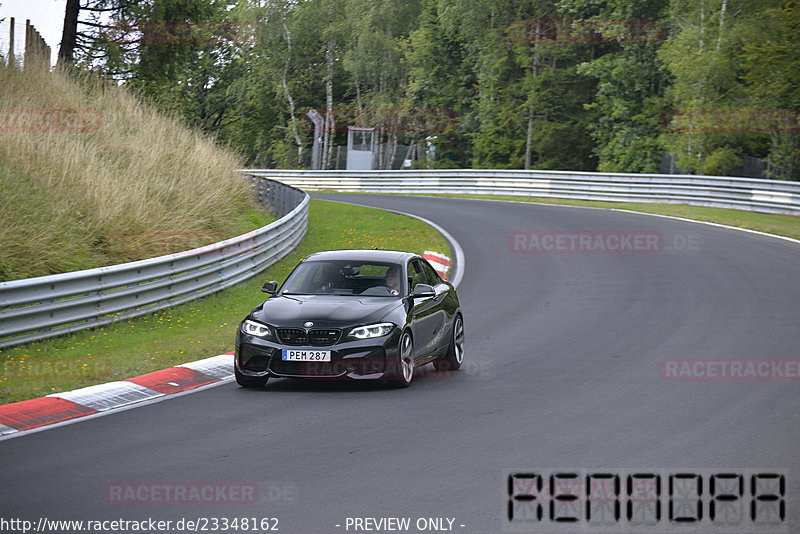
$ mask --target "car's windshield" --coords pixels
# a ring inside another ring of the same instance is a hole
[[[396,297],[404,293],[400,265],[388,263],[367,263],[347,261],[307,261],[300,264],[287,279],[281,289],[281,294],[310,295],[338,295]]]

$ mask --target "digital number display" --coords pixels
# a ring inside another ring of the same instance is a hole
[[[788,532],[786,501],[786,471],[773,469],[721,470],[652,469],[648,470],[616,469],[545,469],[507,470],[505,474],[504,530],[522,532],[566,532],[617,533],[649,531],[654,528],[663,533],[773,533]]]

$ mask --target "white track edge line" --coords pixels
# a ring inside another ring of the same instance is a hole
[[[506,203],[525,204],[545,206],[575,208],[612,211],[671,219],[740,231],[783,240],[797,244],[800,244],[800,239],[795,239],[790,237],[769,233],[756,230],[717,223],[686,218],[677,216],[638,211],[621,208],[616,208],[596,206],[584,206],[568,204],[563,204],[503,199],[492,199],[476,198],[456,196],[437,196],[429,195],[397,194],[363,193],[384,196],[415,196],[434,199],[449,198],[464,200]],[[750,213],[761,213],[759,212],[747,212]]]

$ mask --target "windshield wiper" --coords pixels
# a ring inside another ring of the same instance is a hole
[[[301,293],[291,293],[283,292],[285,293],[281,293],[280,296],[285,296],[285,297],[298,302],[304,302],[301,300],[288,295],[305,295]]]

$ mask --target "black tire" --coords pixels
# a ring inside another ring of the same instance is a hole
[[[234,366],[235,376],[236,381],[239,386],[246,388],[263,388],[266,384],[268,380],[268,377],[253,377],[244,375],[240,372],[236,366]]]
[[[433,363],[436,370],[442,372],[454,371],[459,369],[463,363],[464,353],[464,330],[462,317],[459,315],[455,318],[454,322],[451,342],[445,355],[436,359]]]
[[[389,386],[400,388],[408,387],[413,379],[414,370],[413,349],[413,340],[409,332],[405,331],[401,336],[398,347],[398,354],[396,359],[391,367],[392,375],[388,382]]]

